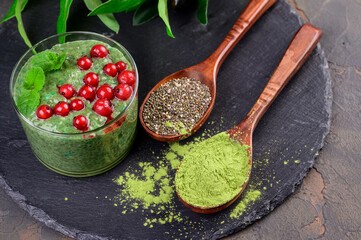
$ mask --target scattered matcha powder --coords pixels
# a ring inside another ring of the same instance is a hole
[[[146,215],[143,225],[153,229],[155,223],[161,224],[170,223],[176,221],[178,222],[183,221],[183,217],[181,217],[181,213],[175,210],[175,193],[173,183],[173,178],[174,174],[169,174],[168,171],[173,168],[171,162],[160,161],[155,165],[149,162],[141,162],[138,164],[139,170],[131,169],[121,176],[116,177],[113,181],[117,184],[122,187],[121,192],[115,198],[125,210],[122,211],[122,214],[126,214],[128,210],[132,212],[136,209],[141,208],[143,213],[145,209],[149,209],[151,214]],[[176,159],[177,156],[173,153],[175,156],[170,155],[174,166],[179,165],[179,160]]]
[[[124,187],[123,193],[128,195],[127,197],[137,200],[146,209],[152,206],[159,204],[165,203],[169,203],[173,196],[173,189],[170,185],[170,180],[168,176],[167,171],[164,167],[160,167],[156,169],[149,163],[144,163],[142,162],[139,164],[142,169],[140,176],[138,176],[133,173],[126,172],[124,176],[120,176],[114,180],[117,184]],[[133,207],[138,205],[136,203]]]
[[[205,226],[200,222],[195,222],[183,215],[177,209],[179,202],[175,193],[174,182],[175,171],[179,167],[180,161],[183,158],[194,148],[201,147],[203,143],[209,141],[219,135],[223,135],[224,133],[216,135],[204,141],[205,138],[210,137],[215,130],[206,129],[201,137],[195,138],[190,142],[183,144],[177,142],[169,143],[169,149],[165,150],[160,153],[151,152],[155,155],[154,158],[158,161],[148,162],[139,162],[137,167],[131,167],[123,174],[113,179],[114,182],[119,185],[119,194],[111,199],[107,198],[114,203],[114,207],[121,208],[121,214],[137,211],[141,211],[144,216],[143,226],[150,228],[154,228],[156,224],[170,224],[174,222],[182,222],[183,225],[194,230],[199,234]],[[258,199],[262,192],[254,189],[262,185],[263,180],[259,179],[257,185],[250,185],[248,189],[241,195],[239,202],[230,206],[229,218],[237,218],[250,208],[254,201]],[[243,154],[247,148],[244,145],[242,150]],[[262,163],[269,165],[268,159]],[[213,153],[217,153],[217,150],[212,150]],[[178,232],[184,232],[180,228]],[[234,145],[229,148],[233,149]],[[262,189],[266,190],[266,186]],[[224,224],[223,220],[220,224]]]
[[[175,126],[173,124],[173,122],[170,122],[168,121],[166,122],[165,123],[165,127],[173,128],[171,127]]]
[[[240,197],[243,197],[241,201],[237,204],[235,208],[231,211],[230,216],[232,219],[237,218],[242,215],[245,210],[247,210],[247,207],[259,198],[261,194],[261,192],[257,190],[250,190],[245,193]]]
[[[180,161],[177,157],[177,156],[174,152],[168,151],[170,152],[166,153],[165,157],[171,165],[172,170],[173,169],[177,169],[179,167]]]
[[[185,135],[189,133],[188,132],[185,128],[181,128],[179,131],[179,134]]]
[[[178,193],[184,201],[195,206],[204,207],[218,206],[229,201],[238,194],[242,185],[248,180],[250,172],[249,157],[248,152],[249,146],[240,144],[231,139],[227,133],[222,132],[204,141],[197,143],[192,150],[185,154],[181,165],[175,177],[176,188]]]

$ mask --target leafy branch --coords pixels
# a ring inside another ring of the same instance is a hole
[[[166,31],[169,36],[174,38],[171,28],[168,13],[168,6],[170,1],[173,5],[177,5],[178,2],[182,2],[182,0],[110,0],[103,3],[101,0],[83,0],[86,6],[90,12],[87,16],[96,16],[110,29],[116,33],[118,33],[120,28],[119,24],[114,16],[114,13],[129,12],[134,12],[133,17],[133,26],[137,26],[148,22],[157,17],[160,17],[163,21],[166,27]],[[25,42],[30,48],[32,45],[26,34],[22,20],[21,13],[25,8],[28,0],[14,0],[8,12],[0,22],[0,24],[5,22],[14,17],[16,17],[18,24],[18,30]],[[74,0],[60,0],[60,10],[57,22],[57,33],[62,33],[66,32],[66,27],[71,5]],[[198,4],[197,17],[202,24],[207,24],[207,18],[208,0],[198,0]],[[59,40],[61,44],[66,40],[64,35]],[[189,0],[184,0],[183,1],[191,1]]]
[[[39,53],[34,56],[31,61],[31,68],[27,72],[24,79],[23,86],[24,89],[22,94],[17,98],[16,104],[20,112],[26,116],[30,115],[30,114],[36,110],[40,103],[40,91],[43,87],[45,82],[45,72],[60,69],[63,64],[65,60],[66,56],[65,51],[61,54],[53,53],[48,50]]]

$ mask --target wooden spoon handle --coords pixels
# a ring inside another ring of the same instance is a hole
[[[245,9],[239,17],[225,38],[216,50],[212,54],[212,55],[205,60],[214,70],[213,73],[216,77],[220,67],[225,59],[231,51],[236,45],[239,41],[254,24],[277,0],[250,0],[249,4],[247,5]]]
[[[289,81],[304,63],[319,41],[322,35],[322,30],[307,23],[300,28],[288,47],[283,57],[269,81],[258,99],[246,118],[251,122],[251,129],[253,130],[257,124],[269,107]]]

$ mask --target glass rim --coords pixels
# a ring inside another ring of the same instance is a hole
[[[97,132],[110,126],[120,118],[122,117],[134,100],[138,90],[139,79],[137,67],[135,61],[131,55],[125,47],[109,37],[97,33],[84,31],[72,31],[69,32],[53,35],[46,38],[40,41],[27,50],[21,57],[16,64],[11,74],[10,79],[10,92],[13,106],[18,115],[28,124],[40,131],[47,132],[45,133],[52,134],[62,136],[74,136],[87,134],[91,134]],[[130,59],[131,63],[134,67],[136,78],[135,88],[129,101],[126,107],[115,117],[107,123],[95,129],[88,131],[76,133],[66,133],[54,132],[38,127],[21,113],[16,105],[13,92],[13,86],[17,79],[14,79],[16,70],[21,67],[20,64],[28,53],[34,50],[41,44],[51,39],[61,36],[76,35],[76,34],[83,35],[81,34],[87,35],[91,35],[106,39],[110,41],[116,45],[123,50],[126,55]]]

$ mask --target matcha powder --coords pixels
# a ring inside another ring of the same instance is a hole
[[[125,187],[125,193],[127,193],[130,198],[135,199],[142,202],[143,207],[146,209],[157,204],[162,204],[170,202],[173,196],[173,190],[170,184],[170,180],[168,176],[166,168],[162,167],[155,168],[149,163],[140,162],[139,165],[142,170],[139,177],[134,174],[127,172],[126,171],[125,176],[120,176],[114,180],[117,184]]]
[[[237,195],[241,186],[248,180],[250,170],[248,150],[249,146],[240,144],[231,139],[227,133],[222,132],[204,141],[195,144],[193,149],[184,156],[182,163],[175,178],[175,183],[177,191],[183,200],[192,205],[202,207],[209,207],[221,205],[229,201]]]
[[[230,214],[230,216],[232,219],[237,218],[243,214],[246,210],[248,206],[258,199],[260,198],[261,192],[253,189],[254,190],[249,190],[248,192],[244,193],[243,199],[235,206]]]
[[[141,224],[148,228],[157,228],[161,225],[168,225],[172,230],[164,234],[169,234],[169,240],[182,237],[187,238],[190,232],[201,234],[206,229],[203,221],[195,221],[181,210],[186,208],[181,204],[176,195],[174,184],[183,199],[192,204],[202,206],[213,206],[222,204],[233,198],[239,191],[239,187],[246,181],[250,170],[248,152],[249,146],[244,146],[229,139],[229,135],[223,132],[210,137],[214,131],[205,133],[200,137],[194,139],[184,144],[177,142],[169,143],[169,148],[156,152],[152,151],[153,156],[145,161],[140,161],[136,164],[128,167],[125,171],[111,180],[120,187],[115,195],[105,196],[121,214],[141,214],[143,218]],[[240,219],[252,209],[254,202],[258,200],[263,193],[256,189],[261,189],[261,179],[256,185],[251,184],[237,201],[230,208],[227,212],[227,216],[215,215],[212,221],[220,221],[220,225],[224,224],[227,219]],[[175,173],[182,159],[183,161],[175,180]],[[206,136],[211,138],[205,140]],[[179,229],[174,229],[178,225]]]

